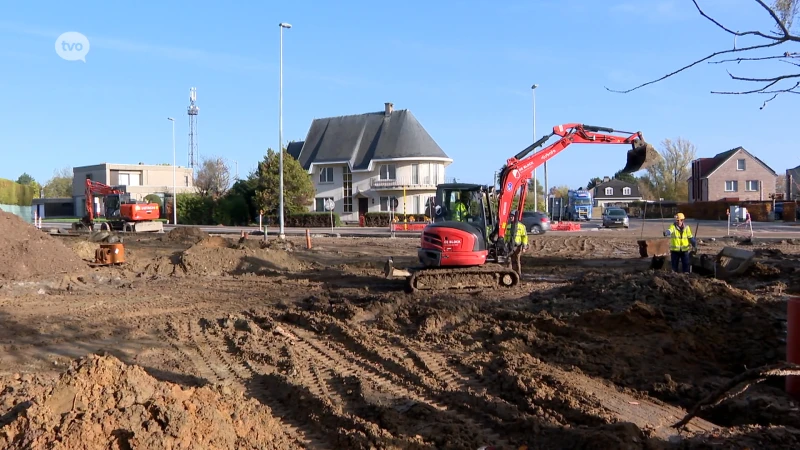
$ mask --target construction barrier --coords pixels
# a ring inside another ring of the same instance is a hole
[[[429,224],[426,222],[418,222],[410,223],[396,222],[392,224],[391,231],[421,231]]]
[[[581,224],[574,222],[555,222],[551,224],[551,231],[581,231]]]
[[[800,297],[790,297],[787,302],[787,326],[786,349],[786,361],[795,364],[800,364]],[[785,389],[788,395],[800,400],[800,376],[787,376],[785,382]]]

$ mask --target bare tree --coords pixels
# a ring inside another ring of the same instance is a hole
[[[733,36],[733,48],[714,52],[661,77],[626,90],[613,90],[606,87],[610,92],[627,93],[648,85],[656,83],[686,70],[702,62],[714,64],[773,61],[780,61],[800,68],[800,52],[783,51],[764,56],[759,52],[764,49],[774,50],[779,46],[789,43],[800,43],[800,36],[791,32],[793,21],[800,11],[800,0],[772,0],[772,7],[762,0],[754,0],[774,21],[777,30],[765,31],[756,30],[736,31],[724,25],[703,11],[696,0],[692,0],[700,15],[708,20],[725,32]],[[739,95],[746,94],[762,94],[771,96],[762,104],[761,109],[780,94],[800,94],[800,71],[792,70],[798,73],[786,73],[769,76],[740,76],[727,72],[732,80],[756,83],[758,87],[736,91],[710,91],[715,94]],[[739,37],[756,38],[758,43],[737,48],[737,41]],[[758,56],[744,56],[745,54]]]
[[[696,155],[696,148],[691,142],[680,137],[674,141],[667,139],[661,142],[662,147],[661,154],[663,158],[656,164],[647,168],[647,180],[652,187],[653,194],[666,200],[684,201],[688,199],[688,185],[687,181],[690,175],[690,165]]]
[[[775,193],[778,194],[786,194],[786,176],[784,175],[778,175],[776,178]]]
[[[225,194],[230,186],[230,171],[224,159],[219,157],[203,158],[200,169],[196,172],[194,181],[195,187],[200,195],[217,198]]]

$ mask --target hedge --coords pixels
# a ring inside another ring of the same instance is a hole
[[[288,214],[284,216],[284,223],[285,227],[294,227],[323,228],[331,226],[331,213],[327,212],[307,212],[309,213]],[[265,222],[271,226],[279,226],[279,219],[276,215],[275,217],[264,217]],[[333,213],[334,226],[342,226],[341,218],[337,213]]]
[[[365,227],[388,227],[389,225],[390,217],[394,217],[396,222],[402,222],[406,221],[411,222],[428,222],[430,219],[423,214],[396,214],[390,215],[390,213],[365,213]]]
[[[35,187],[28,185],[22,185],[10,180],[4,179],[0,179],[0,204],[22,206],[31,206],[35,193]]]

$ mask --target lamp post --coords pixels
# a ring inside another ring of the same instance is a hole
[[[284,168],[282,142],[282,126],[283,122],[282,117],[283,91],[283,28],[291,29],[291,24],[285,23],[279,23],[280,35],[280,73],[279,77],[280,81],[279,96],[279,144],[278,148],[279,154],[279,220],[280,224],[279,229],[279,239],[285,240],[284,217]]]
[[[533,140],[535,143],[537,139],[536,134],[536,101],[535,90],[538,86],[538,84],[533,84],[531,88],[532,89],[533,107]],[[534,211],[536,211],[538,205],[537,196],[538,192],[537,185],[537,172],[534,168],[533,175],[533,188]],[[538,151],[534,149],[534,153]],[[546,162],[545,164],[545,172],[546,170]]]
[[[175,139],[175,122],[174,118],[168,117],[167,119],[172,122],[172,136],[173,158],[173,225],[177,225],[177,203],[176,180],[176,162]]]

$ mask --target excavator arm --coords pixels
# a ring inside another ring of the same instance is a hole
[[[93,200],[95,195],[121,194],[122,192],[107,185],[87,178],[85,186],[85,198],[86,204],[85,204],[87,216],[87,221],[90,226],[94,221],[94,209]]]
[[[498,218],[497,242],[503,241],[514,197],[519,193],[519,201],[517,218],[514,223],[521,217],[527,192],[527,184],[534,170],[558,154],[573,143],[596,144],[627,144],[632,146],[627,155],[627,163],[622,172],[631,173],[653,165],[661,158],[659,154],[652,146],[644,141],[641,132],[634,133],[615,130],[611,128],[569,123],[553,127],[553,132],[537,141],[508,160],[499,177]],[[538,152],[528,156],[533,151],[555,135],[560,136],[559,140]],[[622,133],[627,136],[617,136],[606,133]]]

